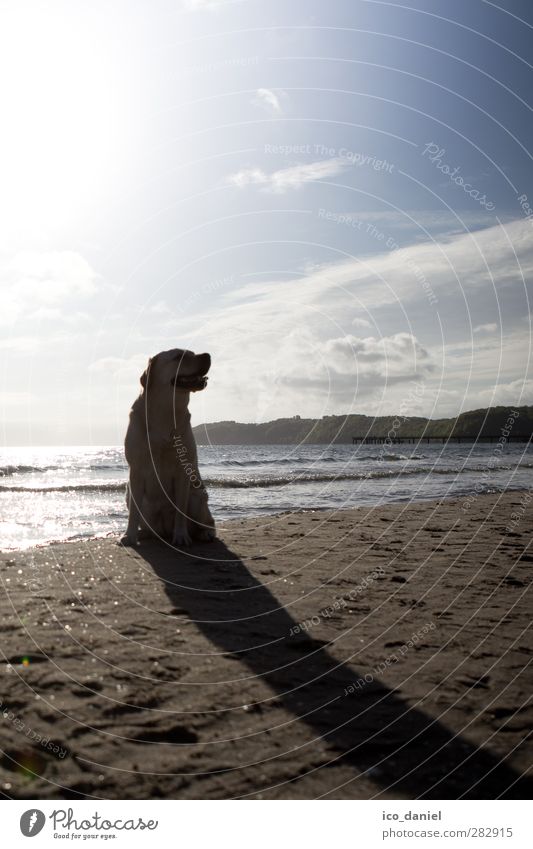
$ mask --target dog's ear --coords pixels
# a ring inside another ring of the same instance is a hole
[[[140,378],[140,382],[143,388],[146,390],[152,362],[152,358],[150,358],[148,362],[147,367],[143,373]]]

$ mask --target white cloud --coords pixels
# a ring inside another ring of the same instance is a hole
[[[398,412],[414,380],[428,386],[422,398],[414,400],[410,411],[426,415],[443,415],[496,403],[517,403],[523,389],[522,403],[530,400],[532,384],[527,373],[528,336],[522,321],[514,335],[507,327],[507,313],[523,287],[519,267],[530,277],[533,266],[533,248],[524,234],[527,222],[515,221],[504,230],[499,227],[430,244],[415,244],[403,250],[385,251],[363,259],[352,257],[320,266],[303,261],[299,279],[274,275],[259,284],[237,276],[232,287],[219,292],[216,304],[207,297],[192,314],[157,301],[138,335],[131,336],[130,318],[120,314],[109,316],[114,333],[104,340],[100,335],[90,363],[92,341],[76,361],[77,374],[85,374],[100,417],[112,420],[116,409],[126,409],[135,397],[148,354],[176,344],[213,353],[213,365],[208,389],[193,398],[194,422],[228,419],[255,421],[290,415],[317,416],[334,413],[355,412],[382,414]],[[82,256],[20,255],[1,272],[2,287],[14,295],[16,281],[27,281],[27,292],[19,303],[24,320],[24,337],[32,339],[27,320],[29,303],[33,314],[54,321],[62,315],[75,315],[103,284]],[[506,301],[503,343],[488,332],[477,332],[473,343],[468,318],[476,329],[490,323],[489,304],[495,304],[494,324],[498,318],[496,296]],[[437,309],[429,304],[415,269],[421,270],[440,297]],[[54,348],[53,357],[38,362],[52,372],[58,356]],[[443,328],[443,339],[430,321],[437,314]],[[29,342],[12,340],[10,346],[20,344],[17,362]],[[75,344],[58,346],[57,352],[79,351]],[[46,280],[53,284],[45,294],[42,287]],[[418,310],[423,319],[410,325]],[[16,390],[18,382],[14,380],[5,389]],[[490,271],[495,275],[496,291],[492,287]],[[39,335],[40,352],[46,339]],[[480,307],[476,316],[476,296]]]
[[[469,323],[481,328],[475,321],[476,303],[485,317],[488,304],[492,303],[497,317],[498,297],[509,303],[508,292],[523,293],[522,276],[533,275],[533,250],[526,221],[514,221],[504,228],[494,227],[468,235],[458,235],[440,242],[412,245],[408,248],[306,268],[297,279],[272,278],[261,282],[250,282],[224,294],[216,308],[175,324],[175,334],[193,349],[199,344],[213,353],[213,369],[208,391],[196,402],[204,420],[232,418],[259,420],[294,414],[317,416],[326,413],[396,411],[410,380],[424,380],[428,387],[416,410],[427,415],[445,415],[491,403],[515,403],[527,378],[528,336],[519,318],[516,333],[506,322],[503,341],[496,344],[489,333],[476,335],[474,346]],[[438,305],[429,304],[422,280],[426,279],[439,297]],[[372,314],[374,331],[365,333],[364,313]],[[493,402],[491,387],[499,386]]]
[[[2,293],[2,310],[0,321],[10,323],[23,314],[26,319],[43,320],[47,319],[60,320],[63,314],[67,317],[72,314],[73,305],[94,295],[98,290],[101,278],[81,255],[72,251],[20,251],[0,266],[0,289]],[[64,310],[68,306],[68,313]]]
[[[72,251],[50,251],[46,252],[32,251],[20,251],[6,264],[6,275],[17,281],[17,287],[23,289],[25,295],[31,298],[37,297],[41,303],[58,303],[66,296],[75,295],[86,296],[96,292],[98,276],[85,259],[80,255]]]
[[[296,165],[270,173],[266,172],[259,168],[244,169],[228,176],[227,182],[240,188],[250,185],[260,185],[264,190],[276,193],[283,193],[290,189],[297,189],[307,183],[335,176],[343,172],[350,164],[348,160],[337,157],[331,159]]]
[[[477,334],[488,334],[493,333],[497,331],[499,325],[496,323],[489,323],[485,324],[478,325],[473,328],[473,332]]]
[[[166,302],[162,300],[159,300],[149,307],[148,311],[152,314],[157,315],[168,316],[170,312],[170,308]]]
[[[148,355],[144,354],[136,354],[129,357],[108,356],[99,359],[91,363],[88,367],[89,373],[111,375],[116,382],[129,384],[138,382],[141,375],[146,367],[148,360]]]
[[[501,383],[489,389],[483,390],[477,393],[477,397],[480,407],[488,406],[507,405],[529,405],[533,404],[533,380],[529,379],[524,380],[520,379],[505,383]]]
[[[524,289],[524,281],[533,276],[533,246],[530,223],[521,219],[504,226],[496,226],[472,233],[456,235],[448,239],[411,245],[402,249],[388,250],[361,258],[354,257],[321,266],[293,281],[269,281],[246,285],[246,297],[266,296],[282,288],[284,301],[301,302],[304,291],[306,303],[325,301],[333,308],[333,296],[340,312],[362,304],[367,309],[417,300],[425,305],[430,291],[442,297],[449,295],[462,298],[466,292],[490,291],[500,298],[503,289],[512,285]],[[237,289],[229,297],[240,298]]]
[[[317,308],[307,309],[304,300],[297,311],[283,300],[279,289],[269,297],[233,304],[198,318],[197,326],[183,320],[174,332],[190,348],[198,347],[198,337],[202,339],[201,346],[213,354],[213,366],[208,391],[195,401],[197,408],[195,420],[243,419],[260,421],[297,413],[312,416],[352,410],[364,411],[373,399],[392,387],[432,374],[436,366],[429,352],[413,334],[398,332],[380,338],[374,335],[362,337],[343,332],[340,323],[329,319],[327,299]]]
[[[327,361],[333,370],[340,374],[370,374],[375,378],[385,380],[391,377],[403,377],[407,379],[416,375],[419,371],[428,369],[430,359],[429,354],[412,334],[400,333],[387,337],[378,338],[374,337],[360,338],[350,335],[327,340],[323,346]]]
[[[285,97],[285,93],[266,88],[259,88],[256,92],[253,103],[264,108],[269,112],[278,115],[282,113],[281,99]]]

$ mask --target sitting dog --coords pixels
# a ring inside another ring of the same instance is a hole
[[[136,546],[140,529],[146,534],[156,536],[180,547],[190,545],[193,538],[206,542],[215,539],[215,525],[208,506],[208,497],[198,469],[197,452],[188,409],[190,393],[205,389],[211,362],[210,354],[205,353],[197,355],[188,350],[175,349],[162,352],[150,359],[140,381],[143,388],[132,408],[125,440],[125,454],[129,467],[129,481],[127,489],[129,516],[126,534],[120,542],[124,545]]]

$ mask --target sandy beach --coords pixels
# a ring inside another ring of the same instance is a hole
[[[120,548],[114,538],[60,544],[1,555],[2,721],[0,725],[0,790],[5,798],[361,799],[380,798],[527,798],[531,793],[531,745],[526,741],[533,722],[529,598],[533,522],[528,494],[518,492],[450,500],[328,512],[314,511],[227,522],[219,527],[219,541],[180,553],[158,542],[144,542],[136,550]]]

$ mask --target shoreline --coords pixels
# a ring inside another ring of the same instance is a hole
[[[497,798],[522,798],[531,792],[531,745],[524,740],[533,718],[530,665],[533,647],[528,636],[532,519],[519,491],[477,496],[467,510],[457,498],[327,510],[306,509],[220,522],[219,540],[178,553],[166,545],[149,541],[135,550],[120,548],[113,537],[55,543],[0,554],[2,585],[0,627],[4,657],[0,733],[0,791],[5,798]]]
[[[519,496],[524,493],[533,493],[533,484],[529,486],[512,486],[497,492],[481,492],[465,493],[459,498],[455,492],[438,498],[433,496],[410,498],[403,497],[391,498],[386,503],[374,504],[362,503],[357,505],[334,507],[321,506],[303,507],[279,511],[255,513],[251,513],[245,516],[222,519],[215,517],[217,527],[224,527],[245,521],[259,521],[263,519],[268,520],[289,516],[312,513],[339,513],[363,510],[380,510],[395,507],[448,502],[471,502],[481,497],[501,497],[506,495]],[[107,532],[101,535],[87,536],[75,536],[65,539],[56,539],[38,543],[22,548],[0,548],[0,557],[47,548],[52,546],[77,545],[108,540],[116,543],[123,534],[123,530],[118,532]],[[124,512],[124,528],[127,523],[127,513]]]

